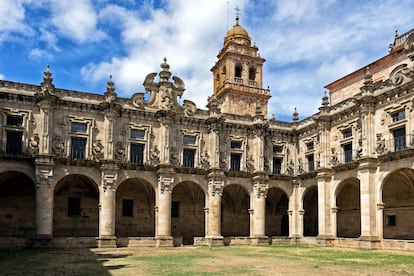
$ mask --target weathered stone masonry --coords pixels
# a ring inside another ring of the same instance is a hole
[[[48,246],[59,247],[174,246],[185,244],[212,245],[297,243],[371,249],[379,248],[414,250],[414,135],[414,35],[412,31],[396,36],[389,53],[382,58],[326,86],[330,95],[324,94],[319,112],[300,121],[296,109],[290,123],[267,118],[270,90],[262,85],[262,67],[265,61],[238,20],[228,32],[213,69],[213,92],[204,111],[188,100],[179,101],[185,90],[184,80],[172,75],[166,59],[161,63],[161,72],[148,74],[143,83],[146,93],[136,93],[130,98],[118,98],[112,76],[108,80],[106,90],[102,95],[55,88],[49,66],[45,71],[40,86],[0,80],[0,163],[0,247]]]

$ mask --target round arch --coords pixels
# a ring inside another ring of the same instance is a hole
[[[8,171],[0,174],[0,236],[30,236],[35,234],[36,230],[36,188],[32,179],[27,175],[21,172],[15,171]]]
[[[337,233],[337,237],[351,238],[355,238],[361,236],[361,221],[360,198],[360,183],[359,179],[355,178],[349,178],[340,182],[337,187],[335,191],[335,196],[337,211],[336,215],[337,217],[336,221]]]
[[[181,237],[183,244],[188,245],[194,244],[194,237],[205,237],[205,214],[204,212],[206,195],[201,185],[190,181],[183,181],[173,187],[172,194],[171,219],[171,232],[173,237]]]
[[[312,236],[314,237],[318,235],[318,189],[316,185],[312,185],[305,190],[302,196],[302,204],[304,212],[303,219],[303,236]]]
[[[412,230],[414,227],[414,220],[412,219],[414,215],[414,170],[409,168],[402,168],[392,172],[385,177],[381,187],[382,191],[382,202],[384,203],[383,218],[383,237],[386,239],[414,239],[414,233]]]
[[[265,234],[270,237],[273,236],[289,236],[289,218],[288,214],[289,204],[289,198],[285,191],[280,188],[276,187],[270,187],[268,191],[266,199],[266,214],[265,223],[266,221],[265,230]]]
[[[79,174],[72,174],[64,177],[57,182],[54,192],[53,228],[53,235],[57,237],[94,237],[98,236],[99,226],[99,208],[98,210],[99,194],[98,186],[93,180],[87,176]]]
[[[231,184],[224,187],[222,196],[221,207],[221,222],[222,230],[221,228],[222,235],[226,237],[231,236],[249,236],[250,232],[250,216],[249,212],[250,206],[250,197],[247,189],[241,185],[237,184]]]
[[[140,178],[131,178],[125,180],[119,184],[116,191],[115,232],[117,237],[128,237],[132,236],[137,237],[151,237],[155,236],[155,189],[150,183]]]

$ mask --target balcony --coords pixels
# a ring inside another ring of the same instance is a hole
[[[386,155],[391,153],[395,153],[402,152],[407,150],[414,149],[414,135],[409,134],[411,135],[400,136],[393,139],[387,140],[381,140],[377,141],[376,150],[378,156],[381,156]]]
[[[252,93],[270,97],[270,89],[266,89],[258,88],[257,86],[257,82],[252,80],[248,80],[247,86],[245,83],[243,79],[235,77],[233,80],[227,79],[225,80],[223,84],[218,90],[218,94],[222,93],[227,90],[236,90],[248,93]]]

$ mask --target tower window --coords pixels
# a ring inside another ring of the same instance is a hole
[[[252,67],[250,68],[249,69],[249,80],[255,80],[256,76],[256,69]]]
[[[242,76],[242,69],[241,65],[236,65],[235,68],[235,77],[237,78],[241,78]]]
[[[183,138],[183,144],[188,145],[195,145],[196,143],[196,136],[186,135],[184,135]]]

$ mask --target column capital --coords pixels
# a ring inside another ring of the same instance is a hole
[[[162,175],[158,176],[158,185],[160,190],[162,194],[165,192],[171,193],[174,185],[174,177],[171,175],[169,175],[165,176]]]
[[[223,192],[224,184],[224,179],[218,178],[210,178],[208,182],[208,190],[209,192],[213,197],[217,195],[221,197]]]
[[[266,198],[267,196],[267,194],[269,186],[267,183],[254,182],[256,183],[253,183],[253,189],[255,197],[260,198]]]
[[[42,187],[46,187],[50,188],[53,175],[54,162],[52,156],[47,155],[45,156],[37,156],[35,159],[35,167],[36,187],[38,188]]]

